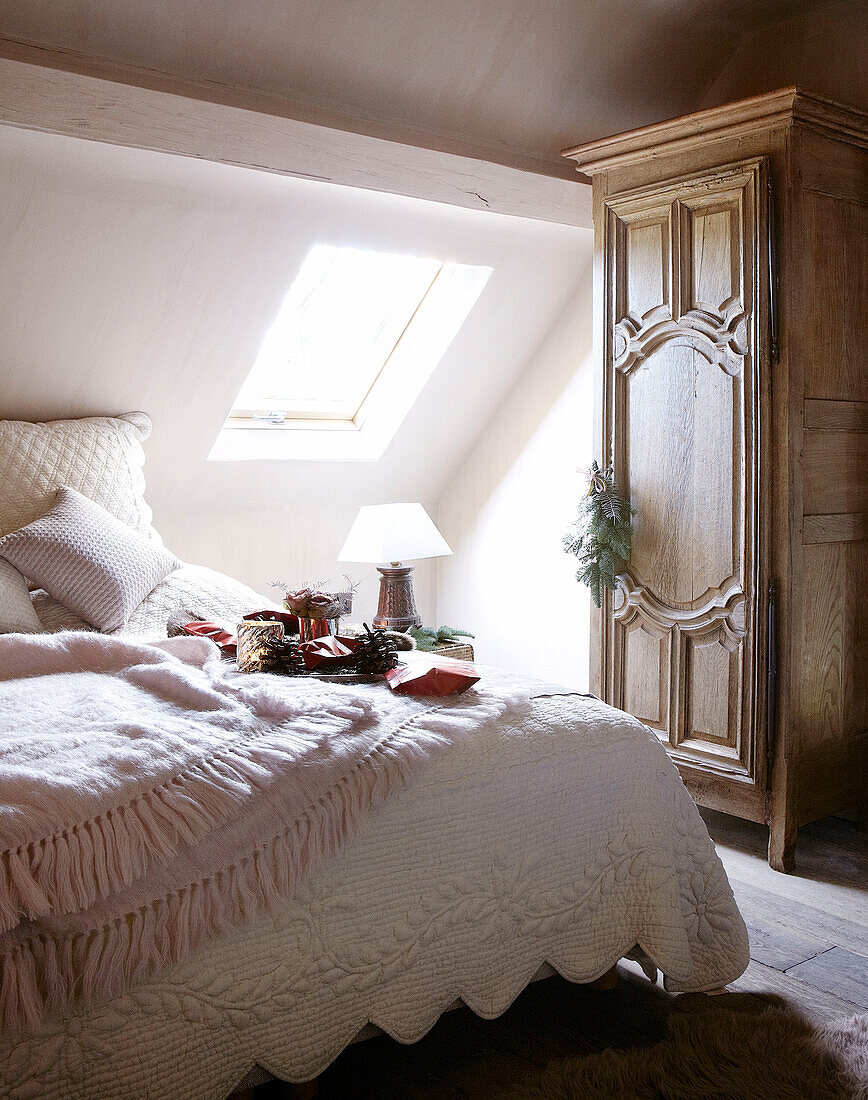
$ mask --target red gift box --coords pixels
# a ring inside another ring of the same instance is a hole
[[[209,638],[218,645],[224,655],[232,657],[236,656],[236,638],[216,623],[201,621],[195,621],[183,625],[182,629],[189,635]]]
[[[480,677],[473,664],[447,657],[427,655],[385,672],[386,680],[393,691],[398,694],[422,696],[443,696],[454,693],[461,693],[479,681]]]
[[[319,668],[323,671],[342,668],[351,666],[353,662],[353,653],[355,646],[353,640],[332,635],[326,635],[322,637],[302,644],[299,648],[303,656],[306,669],[311,670]]]

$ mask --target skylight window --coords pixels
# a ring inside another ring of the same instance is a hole
[[[421,257],[318,244],[311,249],[288,290],[209,458],[219,460],[246,458],[376,459],[380,456],[464,322],[490,276],[492,269]]]
[[[444,265],[438,260],[317,244],[309,253],[288,292],[233,407],[232,416],[279,419],[283,417],[322,417],[352,421]]]

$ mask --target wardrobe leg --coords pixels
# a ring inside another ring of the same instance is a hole
[[[784,873],[792,873],[795,868],[795,850],[798,833],[798,827],[794,818],[787,815],[777,815],[773,813],[770,824],[768,859],[769,864],[774,870]]]

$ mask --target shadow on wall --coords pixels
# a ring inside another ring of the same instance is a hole
[[[743,38],[707,90],[701,106],[710,107],[796,84],[804,89],[863,110],[868,109],[868,68],[864,61],[868,40],[868,9],[862,0],[843,0],[806,10],[797,11],[789,16],[762,26]]]
[[[590,603],[587,592],[575,579],[575,562],[562,551],[561,538],[576,515],[584,478],[578,470],[587,467],[592,457],[593,398],[591,241],[589,236],[584,273],[564,312],[531,358],[521,378],[497,411],[454,475],[440,502],[437,523],[452,547],[455,557],[438,561],[437,604],[440,622],[475,631],[478,661],[587,690]]]

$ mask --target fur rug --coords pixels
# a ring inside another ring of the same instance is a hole
[[[667,1037],[656,1045],[643,1049],[607,1050],[600,1054],[554,1062],[502,1100],[725,1100],[868,1100],[868,1014],[817,1027],[791,1012],[774,1007],[759,1014],[718,1010],[695,1014],[671,1014]]]

